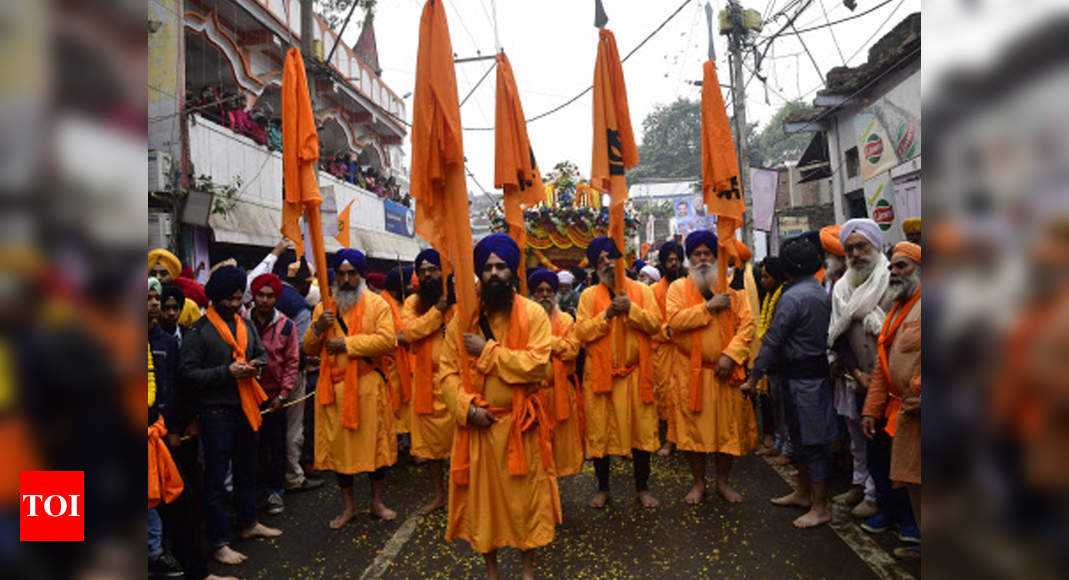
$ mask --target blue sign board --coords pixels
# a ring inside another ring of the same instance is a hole
[[[410,237],[414,237],[414,212],[412,209],[388,200],[384,200],[385,218],[385,229],[386,231]]]

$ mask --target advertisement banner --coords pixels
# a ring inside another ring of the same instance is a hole
[[[412,209],[388,200],[384,200],[385,226],[386,231],[410,237],[414,237],[415,232],[414,227],[414,212]]]
[[[899,163],[891,143],[883,126],[879,120],[873,113],[866,111],[858,114],[855,118],[854,124],[857,137],[860,172],[862,181],[867,181],[879,174],[888,171]]]
[[[750,168],[750,179],[753,209],[753,224],[755,230],[771,231],[778,178],[777,171],[755,168]]]
[[[889,173],[884,173],[871,180],[865,182],[864,191],[866,206],[870,218],[878,224],[884,233],[884,241],[890,243],[902,239],[900,228],[894,227],[898,222],[895,210],[894,199],[891,183],[891,179]]]
[[[778,221],[779,227],[779,237],[781,240],[793,237],[803,233],[810,229],[808,216],[780,216]]]

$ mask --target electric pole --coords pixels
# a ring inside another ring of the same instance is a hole
[[[314,59],[314,11],[313,0],[300,0],[301,30],[301,52],[306,61]]]
[[[752,248],[754,243],[752,213],[753,209],[748,157],[747,156],[747,131],[745,101],[745,81],[743,71],[743,60],[749,36],[749,28],[744,25],[742,8],[737,0],[730,0],[728,10],[731,27],[729,38],[730,63],[732,67],[732,86],[734,117],[736,132],[736,147],[739,166],[739,177],[746,208],[742,229],[743,243]]]

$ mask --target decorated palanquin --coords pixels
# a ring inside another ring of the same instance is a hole
[[[608,227],[608,208],[601,205],[601,194],[590,186],[587,179],[580,177],[578,169],[572,162],[560,162],[544,178],[547,201],[524,211],[525,222],[528,240],[525,249],[526,268],[544,267],[554,271],[574,266],[589,267],[585,254],[586,248],[593,239],[606,234]],[[497,232],[507,232],[502,203],[498,202],[488,213],[492,229]],[[625,230],[629,240],[638,226],[637,215],[629,200],[625,206]],[[629,247],[625,250],[629,262],[633,258],[634,248]]]

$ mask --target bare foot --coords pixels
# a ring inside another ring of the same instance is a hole
[[[382,503],[375,504],[373,503],[371,507],[371,514],[386,521],[394,520],[397,516],[396,512],[386,507]]]
[[[533,568],[524,567],[521,573],[521,580],[534,580],[535,577]]]
[[[770,500],[774,505],[783,506],[794,506],[806,508],[809,508],[811,504],[810,500],[795,491],[790,494],[778,498],[774,498]]]
[[[810,511],[794,520],[793,525],[798,528],[810,528],[815,527],[830,521],[832,518],[831,512],[827,509],[819,510],[813,507]]]
[[[767,447],[758,450],[754,453],[759,456],[777,457],[782,453],[774,447]]]
[[[788,476],[793,478],[797,478],[799,475],[799,471],[796,469],[790,469],[788,472]]]
[[[786,465],[790,463],[790,457],[784,454],[780,454],[770,461],[774,465]]]
[[[695,505],[701,502],[706,490],[706,485],[704,481],[702,482],[695,482],[690,490],[683,499],[686,504]]]
[[[343,512],[330,521],[329,525],[330,529],[335,530],[339,529],[342,527],[355,517],[356,513],[355,508],[345,508]]]
[[[670,455],[672,451],[672,444],[669,442],[665,442],[663,446],[656,452],[656,456],[657,455],[661,457],[666,457]]]
[[[416,456],[412,456],[412,459],[415,464],[420,465],[425,463],[430,460],[429,459],[422,457]]]
[[[603,508],[606,504],[609,497],[607,492],[603,492],[599,491],[594,496],[588,503],[589,507],[596,508]]]
[[[742,496],[726,483],[717,483],[717,493],[729,503],[739,503],[743,500]]]
[[[637,495],[640,502],[644,507],[651,508],[658,507],[660,504],[658,500],[647,491],[639,492]]]
[[[246,539],[253,538],[272,538],[282,535],[282,531],[278,529],[268,527],[258,522],[242,532],[241,537]]]
[[[436,495],[431,501],[420,508],[419,513],[421,515],[427,515],[445,506],[445,498],[441,495]]]
[[[238,578],[233,576],[219,576],[212,574],[210,574],[203,579],[205,580],[238,580]]]
[[[247,556],[234,550],[227,545],[224,545],[216,550],[213,555],[214,559],[222,564],[235,565],[245,562],[247,560]]]

